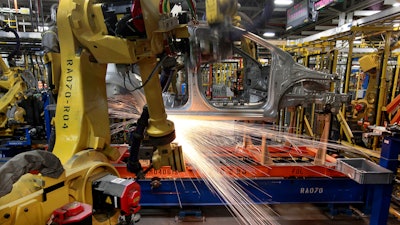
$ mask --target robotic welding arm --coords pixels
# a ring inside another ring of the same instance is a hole
[[[61,73],[59,94],[55,120],[57,137],[53,152],[65,163],[76,153],[85,149],[95,149],[104,151],[111,158],[114,153],[107,153],[110,145],[110,140],[105,79],[107,63],[128,64],[136,63],[140,69],[140,74],[144,83],[143,87],[146,98],[149,115],[149,120],[146,132],[154,142],[157,149],[154,153],[153,161],[154,167],[169,166],[178,171],[184,170],[183,159],[179,149],[173,149],[171,143],[175,136],[173,123],[168,120],[163,105],[160,82],[157,74],[157,55],[164,53],[171,36],[177,36],[184,31],[185,27],[174,22],[174,18],[169,17],[167,11],[159,10],[159,1],[155,0],[147,1],[136,1],[100,2],[89,0],[77,0],[73,1],[61,1],[57,16],[61,54]]]
[[[159,11],[159,0],[149,0],[119,1],[115,3],[108,1],[80,0],[61,0],[57,11],[57,23],[59,35],[61,71],[60,75],[55,122],[56,140],[53,153],[60,161],[64,170],[60,177],[54,178],[38,175],[26,174],[14,184],[12,192],[0,198],[0,223],[5,225],[18,224],[44,224],[53,222],[65,216],[62,211],[71,206],[92,206],[83,211],[88,214],[105,212],[114,212],[111,219],[129,218],[139,210],[140,187],[134,180],[119,178],[118,171],[108,162],[118,157],[117,150],[110,147],[110,131],[105,78],[107,63],[128,64],[136,63],[139,67],[142,80],[147,83],[143,85],[149,114],[147,133],[152,140],[157,150],[154,152],[153,165],[156,169],[162,166],[169,166],[178,171],[185,169],[179,147],[170,144],[175,137],[173,123],[167,120],[161,94],[161,86],[157,74],[157,55],[163,53],[169,37],[174,34],[178,37],[186,35],[186,27],[171,23],[166,11]],[[119,21],[115,26],[110,26],[112,20]]]

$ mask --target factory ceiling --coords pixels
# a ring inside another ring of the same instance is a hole
[[[316,14],[314,20],[309,16],[309,21],[301,24],[290,29],[286,29],[289,27],[287,10],[291,11],[292,13],[296,13],[293,5],[300,6],[303,0],[295,0],[295,2],[288,6],[283,6],[276,4],[270,18],[265,22],[263,27],[259,27],[258,30],[259,34],[269,31],[276,33],[275,38],[290,39],[294,39],[306,37],[322,31],[336,27],[342,22],[344,23],[359,19],[377,12],[390,8],[395,1],[381,0],[308,0],[312,3],[316,3],[315,8]],[[241,5],[240,10],[254,19],[262,13],[263,8],[262,6],[268,1],[262,0],[239,0]],[[276,3],[283,1],[281,0],[276,0]],[[322,7],[319,10],[318,7]]]
[[[266,32],[271,32],[275,34],[269,39],[292,40],[303,38],[338,26],[351,21],[366,17],[370,13],[386,10],[390,8],[398,0],[276,0],[274,4],[271,2],[275,0],[238,0],[240,14],[247,25],[253,21],[257,22],[252,31],[262,36]],[[51,7],[59,2],[56,0],[2,0],[0,7],[0,19],[2,27],[8,18],[7,9],[15,9],[15,2],[19,8],[24,8],[29,9],[29,14],[24,15],[23,21],[18,21],[39,26],[51,22]],[[193,0],[196,5],[198,18],[204,18],[205,14],[205,0]],[[171,3],[181,3],[184,10],[187,5],[187,0],[170,0]],[[309,10],[306,14],[306,22],[302,17],[305,11],[301,7],[309,4],[307,8]],[[281,5],[282,2],[295,1],[288,5]],[[27,25],[23,30],[18,31],[31,31]],[[292,13],[288,19],[288,12]]]

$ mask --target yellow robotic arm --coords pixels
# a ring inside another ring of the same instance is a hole
[[[206,4],[207,20],[208,24],[212,25],[225,23],[227,19],[231,20],[235,16],[237,12],[238,4],[237,0],[206,0]]]
[[[41,175],[25,174],[13,187],[12,192],[0,197],[0,224],[45,224],[55,220],[60,220],[64,208],[76,207],[74,202],[81,206],[91,205],[93,210],[85,208],[84,212],[112,212],[109,207],[120,209],[122,218],[127,218],[139,210],[140,188],[133,180],[119,178],[117,171],[108,161],[117,158],[117,151],[110,147],[110,133],[105,80],[107,63],[131,64],[135,63],[139,65],[144,87],[149,115],[147,130],[148,136],[155,141],[156,150],[153,157],[153,167],[157,169],[163,166],[169,166],[178,171],[184,170],[183,158],[179,146],[171,144],[175,136],[174,124],[167,119],[162,99],[160,82],[155,70],[157,63],[157,55],[165,51],[168,37],[173,35],[176,37],[188,35],[187,27],[176,23],[167,15],[168,11],[159,11],[159,0],[100,2],[92,0],[60,0],[57,17],[60,47],[60,62],[61,66],[55,122],[56,140],[53,152],[61,162],[64,172],[56,178],[48,178]],[[107,192],[107,188],[122,190],[122,193]],[[105,224],[94,218],[93,224]],[[112,216],[114,220],[120,218],[116,212]]]
[[[10,119],[7,112],[13,107],[15,108],[15,112],[12,115],[12,119],[17,122],[24,122],[23,114],[25,114],[25,110],[21,107],[18,106],[18,102],[25,97],[25,91],[27,90],[27,86],[21,75],[23,72],[22,68],[17,67],[11,68],[7,66],[2,58],[0,58],[0,68],[3,72],[2,76],[0,80],[0,87],[2,90],[6,90],[4,94],[0,99],[0,136],[11,136],[15,133],[13,131],[14,127],[8,124]]]
[[[161,26],[164,21],[170,19],[158,11],[159,0],[133,1],[129,1],[114,3],[101,3],[91,0],[61,0],[57,16],[61,56],[61,76],[55,122],[56,126],[56,140],[54,152],[64,164],[77,152],[87,149],[107,150],[110,144],[110,139],[105,82],[106,67],[108,63],[128,64],[137,63],[140,68],[140,73],[143,81],[149,81],[143,86],[150,117],[147,132],[150,138],[157,139],[158,146],[153,158],[154,167],[169,166],[180,171],[184,170],[181,154],[178,159],[172,159],[174,150],[170,143],[174,138],[174,124],[167,119],[161,93],[162,92],[158,76],[151,76],[153,69],[157,63],[156,56],[164,51],[165,36],[183,28],[177,25]],[[111,28],[107,25],[107,21],[113,21],[133,13],[136,9],[137,16],[143,18],[136,21],[132,20],[132,27],[138,31],[129,36],[121,32],[117,33],[119,27]],[[118,10],[124,6],[131,7],[131,13]],[[107,153],[110,157],[115,153]],[[178,162],[178,164],[171,164],[171,162]]]
[[[57,15],[61,71],[59,81],[58,95],[55,122],[56,141],[53,150],[54,155],[59,159],[64,170],[57,178],[38,175],[26,174],[14,185],[12,192],[0,197],[0,224],[41,224],[50,223],[63,217],[63,211],[76,206],[82,206],[85,212],[99,213],[103,210],[109,214],[117,207],[121,211],[120,216],[116,213],[112,215],[112,219],[128,218],[139,210],[140,188],[133,180],[119,178],[117,171],[108,161],[117,158],[117,151],[110,146],[110,130],[107,103],[105,75],[108,63],[127,64],[138,64],[147,102],[148,115],[147,134],[156,148],[153,154],[152,163],[155,169],[165,166],[171,166],[173,170],[183,171],[185,168],[180,147],[172,143],[175,137],[174,124],[168,120],[163,103],[161,86],[157,72],[160,63],[157,59],[161,53],[173,54],[170,44],[172,38],[187,38],[189,34],[187,26],[178,24],[177,19],[170,16],[168,7],[159,7],[160,0],[97,1],[93,0],[60,0]],[[109,224],[109,221],[102,222],[93,217],[93,224]],[[84,208],[88,205],[94,209]],[[114,190],[108,193],[107,188]],[[115,190],[122,190],[117,194]]]

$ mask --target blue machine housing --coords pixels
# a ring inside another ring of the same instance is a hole
[[[235,181],[247,194],[255,203],[266,204],[293,203],[311,202],[316,203],[363,203],[369,188],[365,185],[360,185],[351,179],[343,178],[322,178],[292,179],[266,178],[264,179],[255,179],[237,180]],[[141,202],[141,206],[188,206],[211,205],[225,205],[225,203],[215,190],[210,189],[203,179],[184,179],[174,180],[162,180],[162,185],[158,188],[152,188],[150,184],[151,180],[139,180],[142,195]]]

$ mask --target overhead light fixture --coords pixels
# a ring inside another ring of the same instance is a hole
[[[275,5],[282,6],[287,6],[292,4],[293,2],[293,0],[275,0],[274,3]]]
[[[383,4],[386,5],[393,5],[391,6],[396,7],[400,6],[400,2],[399,2],[396,0],[384,0]]]
[[[380,12],[380,10],[356,10],[358,11],[354,11],[354,16],[370,16]]]
[[[263,36],[266,37],[274,37],[275,35],[275,33],[273,32],[267,32],[263,33]]]

